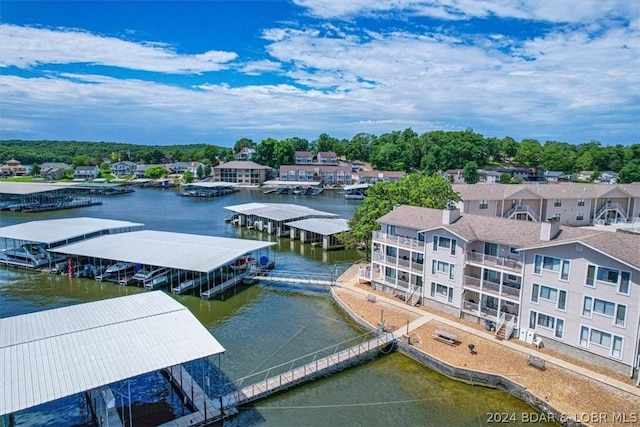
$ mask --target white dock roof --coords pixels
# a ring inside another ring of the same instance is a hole
[[[240,214],[249,215],[253,215],[275,221],[281,221],[292,220],[300,218],[316,216],[317,217],[335,217],[339,215],[309,208],[308,207],[294,204],[274,203],[249,203],[245,204],[224,207],[226,209]]]
[[[312,219],[307,219],[285,223],[290,227],[296,228],[307,231],[327,236],[350,230],[348,223],[348,220],[341,218],[310,218]]]
[[[133,232],[99,236],[95,238],[55,248],[50,251],[64,254],[114,260],[207,273],[212,271],[234,260],[251,251],[260,249],[275,245],[275,242],[268,242],[169,232],[146,230]]]
[[[318,181],[288,181],[272,180],[268,180],[263,183],[263,185],[272,186],[288,187],[295,186],[318,186],[322,183]]]
[[[366,184],[362,184],[346,185],[342,188],[346,191],[358,189],[363,189],[367,188],[371,186],[371,184],[370,184],[364,183]]]
[[[184,187],[190,187],[211,188],[225,188],[236,187],[237,185],[236,183],[220,182],[198,182],[194,183],[184,184]]]
[[[10,182],[0,182],[0,194],[26,195],[50,191],[65,189],[71,187],[78,187],[78,182],[58,183],[54,184],[48,183]]]
[[[222,353],[224,349],[187,308],[160,291],[155,291],[82,304],[0,319],[0,416],[12,413],[84,391],[168,367]]]
[[[43,243],[49,244],[66,240],[106,230],[123,231],[128,231],[141,228],[143,224],[126,221],[84,217],[72,218],[32,221],[0,228],[0,238],[4,238]]]

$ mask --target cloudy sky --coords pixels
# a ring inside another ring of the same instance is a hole
[[[297,136],[314,140],[322,133],[348,139],[360,132],[378,134],[410,127],[419,133],[435,130],[473,130],[487,136],[554,140],[579,143],[596,140],[606,144],[640,143],[640,1],[630,0],[364,0],[163,1],[59,2],[3,0],[0,18],[0,139],[65,139],[160,144],[203,142],[229,146],[244,136],[256,140]]]

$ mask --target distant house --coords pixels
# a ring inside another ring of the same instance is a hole
[[[263,165],[250,161],[231,161],[220,164],[212,168],[213,174],[213,180],[216,182],[225,182],[243,184],[259,185],[273,176],[273,169],[268,166]]]
[[[567,176],[563,173],[565,172],[557,171],[545,171],[543,175],[546,181],[550,182],[554,182],[565,181]]]
[[[490,184],[493,183],[497,183],[500,181],[501,173],[499,173],[495,171],[491,171],[479,170],[478,173],[480,182],[485,182]]]
[[[531,168],[521,168],[497,168],[495,171],[500,174],[507,173],[513,179],[525,181],[536,180],[531,178],[538,176]]]
[[[247,161],[251,160],[256,151],[255,149],[246,147],[243,147],[234,157],[235,160],[242,161]]]
[[[72,167],[68,164],[59,162],[45,162],[40,165],[40,175],[43,179],[48,180],[55,180],[60,179],[64,177],[64,170]]]
[[[332,165],[327,165],[310,164],[306,165],[282,165],[280,168],[280,181],[294,181],[317,182],[321,182],[328,185],[348,185],[352,184],[352,178],[351,167]]]
[[[594,171],[582,171],[578,173],[577,178],[577,179],[585,181],[591,181],[593,177],[594,173]]]
[[[441,175],[445,180],[456,183],[460,183],[464,182],[463,178],[462,177],[462,169],[450,169],[443,172],[441,172]]]
[[[313,162],[313,153],[310,151],[296,151],[294,154],[294,164],[298,165],[303,164],[312,164]]]
[[[27,176],[27,168],[21,164],[18,160],[12,159],[6,162],[5,164],[0,167],[0,174],[4,177],[23,176]]]
[[[110,165],[110,169],[112,174],[118,177],[131,174],[135,172],[137,166],[134,162],[128,161],[121,161]]]
[[[99,176],[99,170],[98,166],[77,166],[74,172],[74,179],[79,180],[93,180]]]
[[[337,165],[338,161],[336,153],[332,151],[327,151],[329,152],[318,152],[317,157],[317,163],[323,165]]]
[[[618,173],[611,171],[602,171],[600,175],[599,179],[601,183],[608,184],[616,184],[617,182],[618,177]]]
[[[404,177],[405,173],[401,171],[379,171],[376,170],[372,171],[360,171],[358,174],[358,182],[361,184],[374,184],[380,181],[388,181],[392,182],[397,181]]]
[[[195,175],[197,174],[197,168],[203,163],[199,162],[176,162],[169,165],[169,169],[170,173],[181,174],[187,171],[189,171]]]

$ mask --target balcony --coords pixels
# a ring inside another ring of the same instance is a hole
[[[464,278],[464,286],[470,288],[477,289],[475,290],[480,290],[481,286],[481,279],[474,277],[465,275]]]
[[[373,240],[391,244],[404,247],[423,250],[425,245],[425,242],[414,239],[411,238],[393,235],[381,232],[373,232]]]
[[[594,224],[605,223],[608,221],[613,222],[626,222],[628,217],[626,211],[620,204],[616,203],[605,203],[597,212],[594,217]],[[614,212],[613,219],[611,217]]]
[[[466,252],[466,261],[469,263],[481,264],[490,267],[513,271],[520,273],[522,270],[522,262],[519,258],[500,257],[492,256],[481,253],[473,252]]]
[[[534,222],[540,222],[539,216],[530,206],[526,205],[517,205],[510,209],[504,216],[505,218],[512,219],[517,218],[523,214],[525,214]]]
[[[502,295],[505,296],[511,297],[517,299],[519,299],[521,290],[519,286],[517,287],[510,283],[503,283],[502,288]]]
[[[512,283],[504,282],[501,287],[499,283],[492,282],[488,280],[482,280],[476,277],[465,275],[464,278],[464,287],[470,289],[477,291],[481,291],[508,298],[518,300],[520,296],[520,287],[514,287]]]

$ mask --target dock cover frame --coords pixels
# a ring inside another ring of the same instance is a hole
[[[82,304],[0,319],[0,416],[12,413],[71,395],[172,366],[222,353],[224,349],[188,309],[161,291],[156,291]]]

